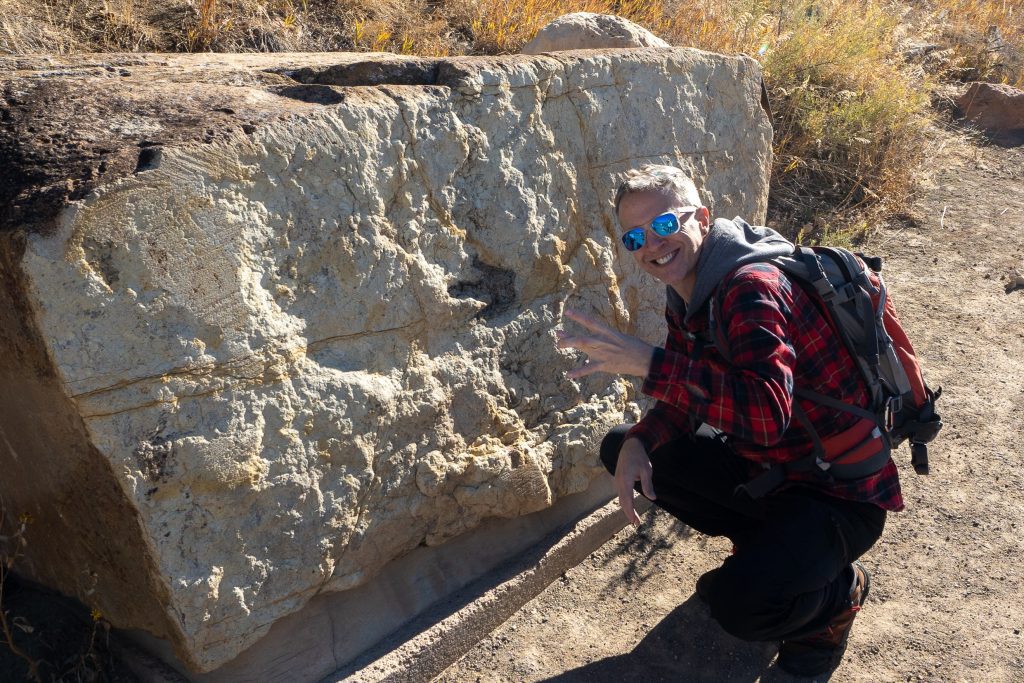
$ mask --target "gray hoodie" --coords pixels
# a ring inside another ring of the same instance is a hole
[[[744,264],[765,261],[777,256],[792,255],[795,245],[771,228],[750,225],[739,217],[732,220],[715,219],[702,245],[696,267],[697,276],[689,306],[685,306],[684,322],[689,322],[692,317],[704,308],[707,301],[726,275]],[[669,306],[683,306],[682,299],[669,287]]]

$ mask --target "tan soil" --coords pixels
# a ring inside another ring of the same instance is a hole
[[[831,677],[832,681],[1024,681],[1024,568],[1021,537],[1024,521],[1021,433],[1024,425],[1024,289],[1006,292],[1017,268],[1024,276],[1024,150],[982,146],[954,132],[934,131],[929,183],[916,208],[917,222],[883,226],[862,249],[886,257],[884,274],[932,384],[944,387],[939,407],[947,426],[931,449],[932,475],[914,475],[906,446],[897,453],[907,510],[890,516],[882,541],[863,558],[873,577],[871,596],[856,622],[845,659]],[[437,679],[441,681],[792,681],[773,664],[776,644],[742,642],[724,633],[693,593],[695,577],[717,565],[729,551],[728,541],[693,533],[664,513],[649,513],[639,532],[627,528],[538,596]]]

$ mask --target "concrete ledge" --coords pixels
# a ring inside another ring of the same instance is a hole
[[[366,584],[344,592],[322,594],[312,599],[303,609],[276,622],[266,636],[229,663],[207,674],[191,674],[174,656],[168,643],[141,632],[122,633],[120,651],[140,680],[156,683],[187,681],[195,683],[298,682],[352,680],[427,680],[444,669],[556,578],[614,535],[625,523],[616,503],[606,503],[614,495],[611,477],[598,476],[587,491],[559,500],[551,508],[518,518],[488,520],[474,531],[435,547],[420,547],[394,561]]]
[[[524,555],[463,591],[478,596],[455,613],[441,619],[435,610],[424,615],[402,633],[419,631],[417,635],[404,639],[398,634],[364,657],[324,679],[321,683],[403,683],[428,681],[437,676],[567,570],[578,564],[626,525],[625,519],[615,499],[574,524],[567,530],[556,532],[560,536],[553,544],[549,538]],[[639,496],[635,506],[640,513],[650,508],[650,502]],[[495,582],[496,575],[500,575],[500,581]]]

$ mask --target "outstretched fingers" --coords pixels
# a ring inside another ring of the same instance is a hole
[[[569,335],[564,332],[559,332],[556,334],[557,340],[557,344],[559,348],[574,348],[585,352],[592,355],[595,353],[608,353],[612,352],[621,347],[613,340],[605,339],[597,336],[587,335]]]
[[[602,321],[593,317],[572,309],[565,309],[564,316],[579,324],[603,338],[608,339],[613,339],[618,335],[617,331]]]
[[[570,372],[568,376],[572,378],[582,377],[598,372],[632,375],[642,377],[647,374],[654,350],[652,346],[635,337],[621,333],[598,319],[571,309],[566,309],[565,316],[588,330],[590,334],[573,335],[567,334],[564,330],[556,332],[557,344],[560,349],[571,348],[584,352],[588,357],[587,364]]]
[[[565,373],[571,379],[578,379],[599,372],[606,372],[603,363],[589,361],[579,367],[571,369]]]

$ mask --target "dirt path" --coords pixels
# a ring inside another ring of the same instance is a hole
[[[873,576],[872,595],[857,621],[844,662],[832,675],[832,681],[1024,681],[1024,494],[1024,447],[1024,290],[1004,291],[1015,266],[1024,274],[1024,150],[977,146],[952,133],[936,130],[931,177],[919,204],[917,225],[885,227],[863,249],[886,257],[885,276],[932,384],[945,390],[939,407],[947,426],[931,451],[932,475],[915,476],[905,447],[898,453],[907,511],[890,517],[886,535],[864,559]],[[448,683],[467,681],[793,681],[774,666],[775,645],[745,643],[724,634],[693,594],[694,579],[724,559],[729,542],[692,533],[665,514],[650,515],[638,533],[628,528],[556,582],[436,680]]]

